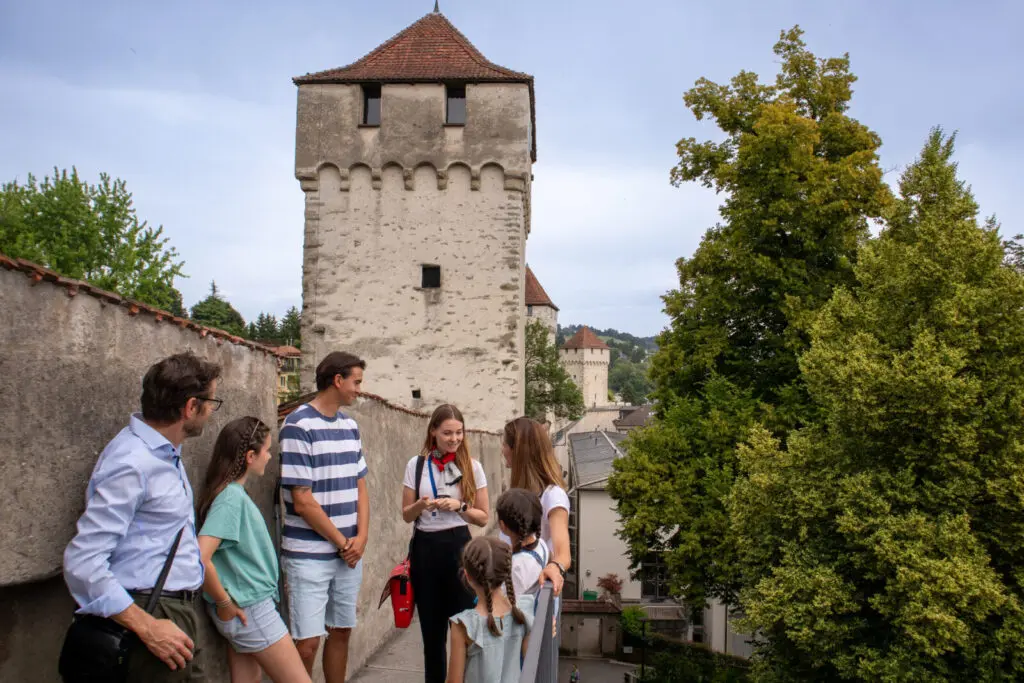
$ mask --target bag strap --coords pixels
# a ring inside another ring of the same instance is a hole
[[[156,584],[147,602],[146,608],[146,612],[152,614],[155,608],[170,570],[178,548],[184,530],[184,526],[177,534],[174,540],[168,555],[165,561]]]
[[[420,497],[421,483],[426,457],[422,455],[420,455],[417,460],[415,468],[415,474],[414,479],[416,487],[415,489],[416,493],[416,500],[419,500]],[[418,523],[418,518],[414,523],[414,528]]]

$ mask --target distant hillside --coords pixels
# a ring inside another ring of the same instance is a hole
[[[592,331],[610,347],[609,389],[614,394],[618,394],[627,402],[636,405],[644,402],[652,387],[647,377],[647,372],[650,356],[658,349],[654,337],[640,337],[611,328],[601,329],[591,327]],[[557,332],[557,343],[559,347],[580,330],[582,325],[559,326]]]

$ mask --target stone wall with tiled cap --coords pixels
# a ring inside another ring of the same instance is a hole
[[[0,256],[0,495],[4,503],[0,523],[0,681],[57,681],[56,659],[74,607],[61,575],[62,555],[85,503],[86,484],[100,451],[126,424],[130,413],[138,409],[142,375],[158,359],[190,349],[224,368],[217,395],[225,401],[201,437],[187,441],[182,452],[193,487],[200,486],[218,429],[236,417],[253,414],[272,426],[276,423],[276,378],[278,357],[269,349],[68,278],[28,262]],[[228,680],[222,643],[205,619],[201,623],[203,639],[209,643],[211,681]],[[274,461],[266,477],[248,488],[270,521],[277,466]]]

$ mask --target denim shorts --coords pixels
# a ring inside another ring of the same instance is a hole
[[[362,579],[362,561],[352,569],[340,558],[327,560],[287,557],[283,557],[281,563],[287,580],[291,634],[294,639],[299,640],[323,636],[329,628],[355,628],[357,620],[357,605]]]
[[[279,641],[288,634],[287,628],[276,607],[272,597],[243,608],[247,622],[245,626],[237,616],[226,622],[219,619],[214,606],[207,602],[207,609],[217,629],[238,653],[254,653],[262,651]]]

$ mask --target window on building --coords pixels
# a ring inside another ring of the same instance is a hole
[[[531,305],[527,305],[527,314],[528,318],[533,316],[533,306]]]
[[[412,392],[412,398],[415,400],[420,400],[422,397],[421,390],[419,389],[413,389]]]
[[[362,124],[370,126],[379,126],[381,122],[381,86],[378,84],[365,84],[362,86],[363,96],[363,119]]]
[[[450,85],[446,87],[446,99],[447,103],[446,112],[446,123],[450,125],[465,125],[466,121],[466,89],[464,85]]]
[[[421,288],[426,289],[436,289],[441,287],[441,270],[440,266],[434,265],[422,265],[422,271]]]
[[[641,595],[644,600],[659,601],[669,598],[668,585],[668,569],[661,553],[650,553],[645,557],[640,566],[641,588]]]

